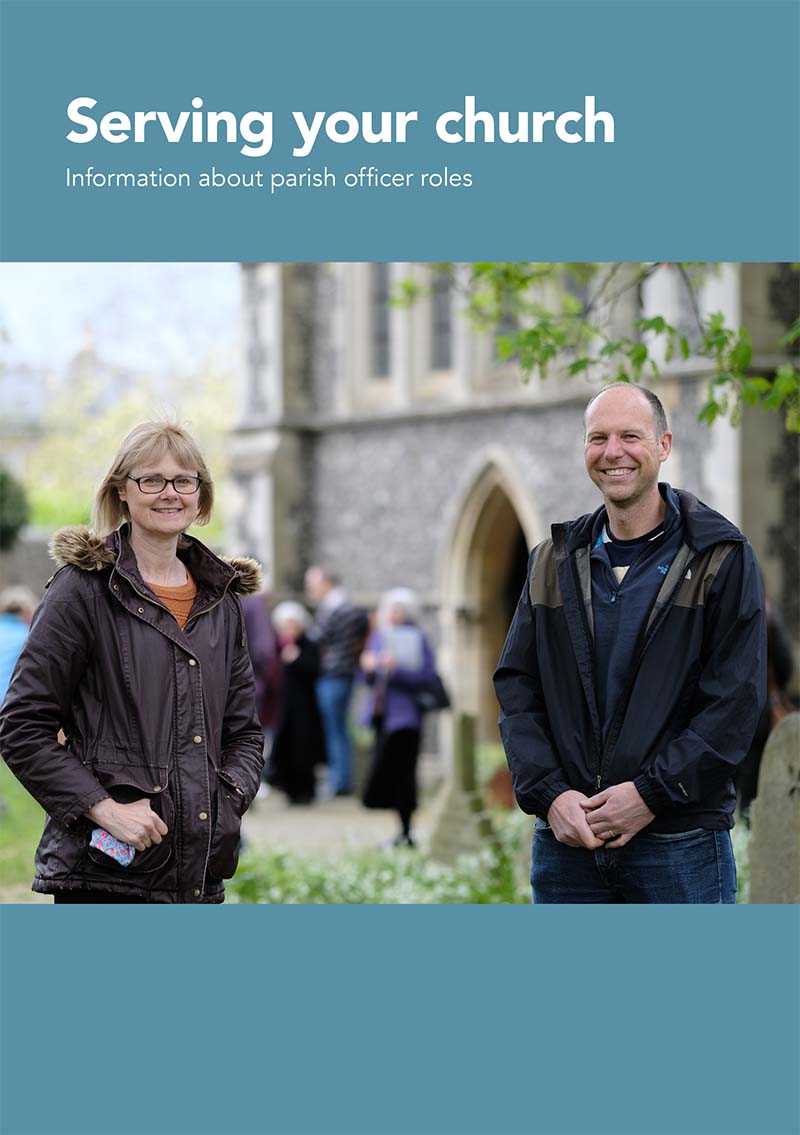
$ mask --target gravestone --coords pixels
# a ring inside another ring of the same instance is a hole
[[[764,751],[760,768],[757,796],[752,806],[752,828],[749,848],[750,866],[750,903],[800,903],[800,713],[796,712],[787,716],[773,729]]]
[[[452,773],[447,779],[435,804],[430,845],[431,856],[446,862],[453,862],[459,855],[482,849],[492,834],[492,827],[477,787],[475,760],[476,743],[475,739],[476,721],[474,715],[456,714],[454,722],[454,748]]]

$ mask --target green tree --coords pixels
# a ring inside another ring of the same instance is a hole
[[[753,371],[751,337],[746,327],[730,328],[721,312],[702,314],[697,291],[717,266],[709,264],[671,263],[614,264],[509,262],[469,264],[466,273],[444,263],[434,269],[451,275],[455,287],[463,292],[468,312],[478,324],[495,329],[499,359],[517,359],[525,382],[533,376],[543,379],[558,361],[571,376],[581,374],[628,382],[658,379],[661,363],[679,359],[706,360],[711,373],[706,400],[698,415],[709,425],[723,415],[738,425],[745,405],[783,413],[788,431],[800,432],[800,374],[792,358],[800,342],[800,312],[796,307],[783,341],[788,358],[774,373],[762,374]],[[660,314],[634,319],[628,333],[620,333],[617,312],[637,297],[648,280],[658,272],[673,273],[685,291],[692,314],[692,328],[679,330]],[[411,304],[423,288],[409,280],[400,287],[397,301]]]
[[[29,510],[27,498],[23,488],[6,469],[0,468],[0,551],[9,551],[13,546],[20,531],[29,519]]]
[[[132,427],[142,420],[165,417],[183,422],[197,437],[217,481],[223,480],[227,470],[227,435],[233,421],[233,406],[229,394],[230,374],[209,360],[190,375],[182,374],[118,376],[114,378],[90,364],[82,373],[72,375],[50,399],[42,426],[43,437],[26,459],[25,478],[30,490],[32,518],[37,525],[50,530],[66,524],[89,524],[94,495],[120,442]],[[211,525],[201,535],[211,542],[221,539],[223,532],[222,510],[216,507]]]

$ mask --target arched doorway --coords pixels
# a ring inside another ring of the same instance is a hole
[[[501,457],[490,457],[464,498],[451,538],[444,575],[442,615],[443,667],[451,677],[456,708],[476,716],[478,738],[483,741],[499,741],[497,726],[498,710],[491,679],[517,602],[525,580],[528,551],[540,537],[540,529],[528,497],[521,491],[519,480]]]

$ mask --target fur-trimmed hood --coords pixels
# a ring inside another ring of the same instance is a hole
[[[85,526],[67,526],[56,532],[49,541],[49,554],[59,568],[71,566],[87,572],[100,571],[113,566],[117,563],[123,533],[119,530],[107,537],[101,537]],[[230,590],[241,595],[257,593],[262,587],[262,572],[260,564],[256,560],[246,557],[221,558],[216,556],[200,542],[190,537],[184,537],[188,550],[195,549],[206,554],[235,573],[230,585]]]

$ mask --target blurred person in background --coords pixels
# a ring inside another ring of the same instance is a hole
[[[305,574],[306,597],[316,610],[314,623],[308,636],[318,644],[320,652],[320,676],[317,683],[317,695],[324,726],[329,769],[329,787],[331,794],[339,796],[348,795],[352,792],[352,744],[349,727],[349,709],[358,661],[368,630],[367,612],[352,604],[336,576],[324,567],[312,565]]]
[[[392,845],[415,847],[411,831],[412,818],[418,803],[417,769],[424,712],[417,698],[430,688],[436,677],[435,656],[428,638],[416,624],[418,616],[417,603],[413,592],[405,587],[386,592],[380,605],[376,629],[372,632],[360,660],[362,676],[369,690],[361,721],[374,729],[374,745],[371,765],[363,795],[363,803],[368,808],[392,809],[398,813],[401,829]]]
[[[224,901],[223,881],[236,870],[242,816],[257,790],[262,766],[263,736],[256,712],[253,677],[238,595],[258,591],[261,569],[251,560],[224,561],[185,532],[190,525],[207,523],[213,507],[213,481],[195,440],[177,424],[160,421],[141,423],[125,437],[95,498],[94,529],[68,527],[55,534],[50,549],[58,567],[36,612],[0,714],[0,751],[13,772],[48,814],[37,852],[33,890],[53,895],[56,902],[211,903]],[[61,728],[67,743],[56,740]]]
[[[268,597],[264,592],[241,597],[247,642],[254,676],[257,709],[264,736],[264,751],[265,759],[271,750],[280,701],[281,689],[281,664],[277,639],[271,618]],[[258,797],[268,790],[264,780],[259,788]]]
[[[16,663],[25,641],[37,604],[37,599],[31,590],[24,586],[13,586],[0,591],[0,703],[4,698]]]
[[[325,739],[322,719],[317,701],[316,686],[319,673],[319,650],[306,634],[309,622],[308,613],[301,604],[287,601],[278,605],[273,613],[273,622],[277,633],[282,671],[281,685],[282,694],[273,743],[266,771],[267,782],[285,793],[291,805],[308,805],[314,801],[316,765],[325,764]]]

